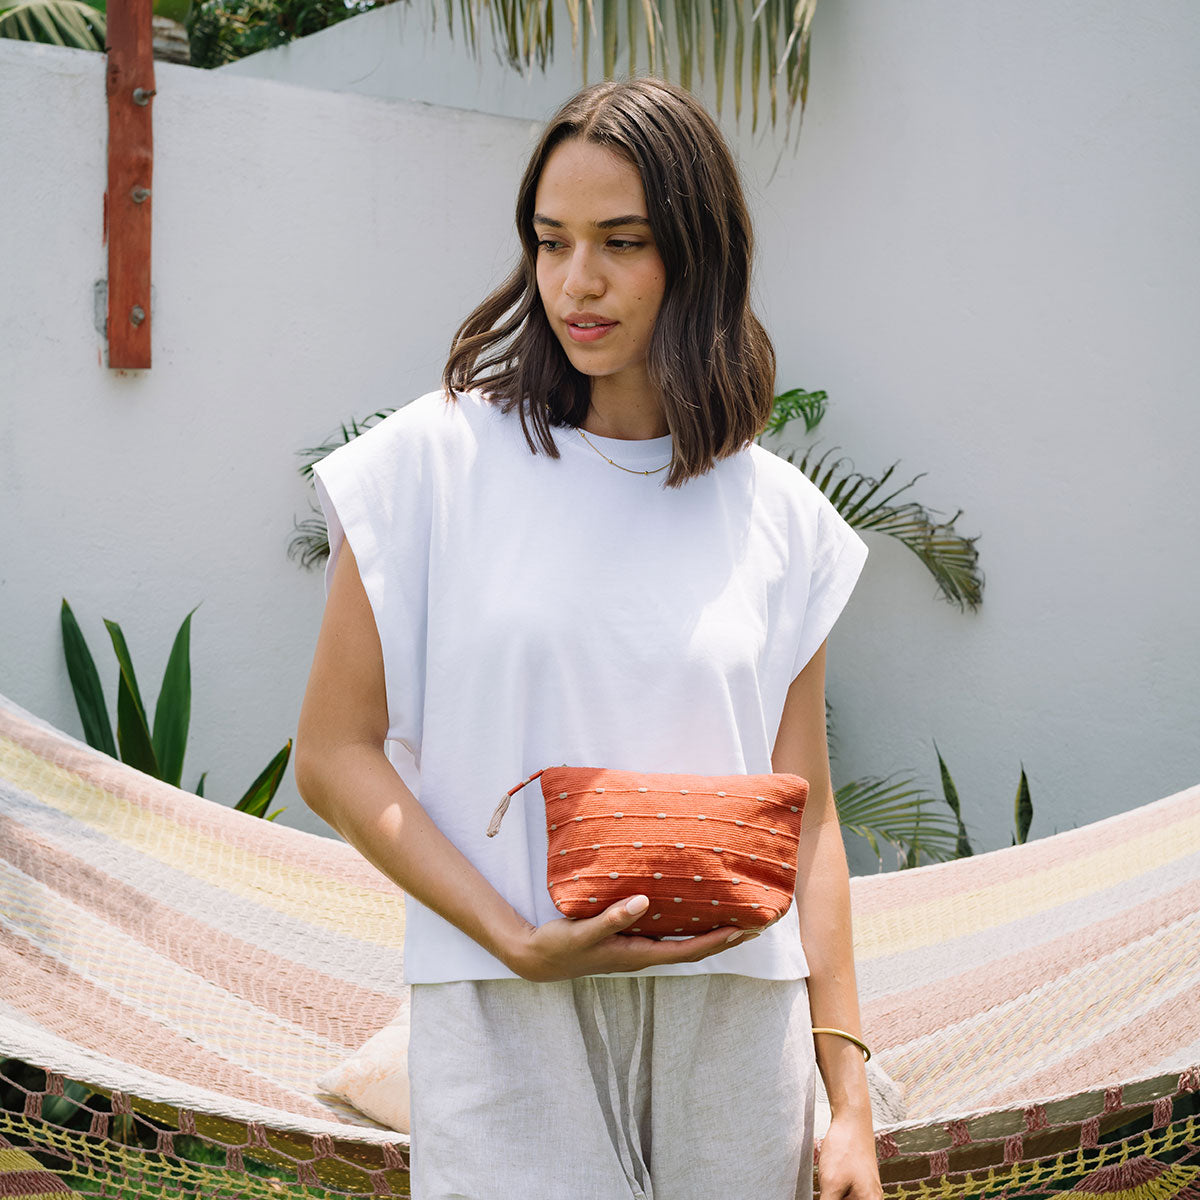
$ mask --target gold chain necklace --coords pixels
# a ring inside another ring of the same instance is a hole
[[[596,453],[611,465],[626,472],[642,475],[652,475],[666,469],[671,464],[669,463],[652,470],[640,470],[629,468],[617,463],[606,455],[593,443],[587,437],[582,427],[577,427],[582,438]]]

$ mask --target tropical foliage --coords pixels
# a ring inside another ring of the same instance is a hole
[[[811,28],[817,0],[565,0],[562,9],[555,0],[431,0],[434,16],[478,55],[485,32],[502,61],[522,75],[546,67],[570,29],[571,48],[586,81],[590,62],[598,60],[603,78],[646,72],[674,79],[690,89],[711,79],[718,113],[724,108],[730,91],[738,121],[748,106],[752,131],[757,129],[765,111],[773,128],[782,119],[788,129],[798,129],[808,90]],[[390,0],[193,0],[180,15],[179,0],[163,0],[188,30],[192,66],[214,67],[313,33]],[[0,0],[0,36],[104,50],[104,3],[84,4],[82,0]]]
[[[1022,762],[1013,807],[1013,831],[1011,841],[1012,845],[1024,844],[1027,840],[1033,817],[1033,806],[1028,780]],[[955,857],[970,856],[974,854],[961,818],[961,808],[957,788],[943,757],[935,744],[944,799],[954,814],[958,825],[958,833]]]
[[[191,714],[190,623],[194,611],[188,614],[177,632],[163,676],[151,726],[141,694],[129,649],[121,628],[115,621],[104,620],[118,663],[116,740],[100,679],[92,654],[70,606],[64,597],[61,610],[61,628],[67,668],[87,743],[95,748],[173,786],[180,787]],[[243,794],[235,806],[238,810],[273,821],[284,809],[267,812],[280,784],[293,746],[290,738]],[[193,791],[203,796],[205,774],[201,775]]]
[[[106,16],[103,4],[94,5],[78,0],[19,0],[14,4],[0,0],[0,37],[45,43],[97,51],[105,50]]]
[[[212,68],[311,34],[360,13],[382,5],[386,0],[280,0],[201,0],[198,4],[193,0],[184,23],[189,37],[191,66]]]
[[[922,473],[898,485],[892,480],[899,464],[895,462],[876,478],[855,471],[852,463],[829,448],[819,453],[814,445],[805,450],[776,451],[799,467],[818,486],[853,528],[886,534],[912,550],[933,577],[943,597],[961,609],[976,610],[982,601],[983,577],[978,565],[977,538],[964,536],[955,529],[961,510],[946,518],[911,499],[898,499],[924,477]],[[775,398],[774,411],[763,437],[783,434],[794,421],[802,420],[807,435],[814,432],[827,412],[828,393],[793,389]]]

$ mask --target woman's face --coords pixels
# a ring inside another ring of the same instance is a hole
[[[536,277],[547,319],[573,367],[593,379],[593,392],[648,392],[647,356],[667,277],[650,228],[643,188],[637,171],[627,159],[597,144],[572,138],[559,144],[547,158],[535,192],[534,232],[538,240]]]

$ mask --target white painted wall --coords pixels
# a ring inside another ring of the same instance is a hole
[[[209,769],[207,795],[234,801],[294,729],[322,608],[322,580],[285,557],[294,518],[307,515],[308,489],[297,473],[297,449],[319,443],[349,416],[403,402],[435,381],[455,321],[508,264],[509,214],[477,198],[511,194],[531,126],[522,122],[246,79],[157,62],[155,110],[153,367],[146,371],[110,371],[93,322],[93,284],[107,273],[102,231],[106,135],[103,56],[0,39],[0,186],[5,212],[0,241],[0,692],[71,732],[80,733],[57,627],[60,599],[69,598],[111,690],[116,670],[101,617],[121,621],[151,705],[175,630],[193,605],[193,735],[184,779]],[[298,800],[290,776],[280,796],[286,823],[328,831]],[[471,156],[470,179],[447,168],[447,146]]]
[[[877,0],[869,6],[824,0],[816,21],[809,111],[796,153],[766,138],[738,140],[764,251],[757,291],[780,352],[780,386],[827,387],[834,403],[824,434],[868,470],[893,461],[928,473],[915,494],[933,506],[966,509],[961,526],[978,533],[988,581],[982,612],[964,617],[932,598],[932,583],[906,551],[875,538],[866,577],[834,637],[831,694],[837,706],[843,776],[912,767],[934,785],[933,737],[951,762],[980,846],[1005,843],[1019,760],[1030,773],[1040,835],[1131,807],[1200,779],[1200,506],[1193,462],[1199,441],[1200,239],[1193,213],[1200,179],[1200,11],[1185,0],[1121,6],[1085,0],[1027,0],[1004,8]],[[234,796],[293,727],[320,612],[320,584],[283,557],[292,521],[306,505],[292,455],[343,420],[429,387],[456,321],[509,261],[511,199],[530,131],[529,122],[238,78],[256,70],[330,89],[390,92],[388,31],[419,14],[397,5],[214,73],[157,65],[155,212],[155,368],[120,376],[101,366],[91,307],[92,283],[105,274],[99,211],[104,185],[103,67],[98,55],[0,42],[0,172],[9,220],[0,225],[0,454],[6,552],[0,572],[0,691],[70,729],[76,725],[56,633],[58,597],[68,595],[100,649],[101,614],[122,619],[143,672],[159,672],[178,621],[195,602],[196,733],[189,769],[211,767],[210,794]],[[423,39],[417,55],[431,81],[415,86],[411,56],[398,71],[410,96],[539,117],[576,86],[565,55],[549,82],[508,80],[502,93]],[[286,821],[318,827],[292,792]]]
[[[843,777],[910,767],[935,787],[934,738],[951,764],[980,845],[1006,844],[1020,763],[1027,767],[1036,806],[1034,835],[1083,823],[1182,787],[1200,777],[1200,493],[1192,460],[1200,443],[1200,235],[1195,217],[1200,165],[1200,10],[1188,0],[1157,0],[1132,7],[1086,0],[1023,0],[1004,6],[905,0],[822,1],[814,27],[810,101],[797,151],[722,118],[743,164],[762,250],[758,285],[761,307],[780,350],[779,386],[826,387],[833,403],[821,437],[876,473],[898,457],[912,473],[929,472],[912,495],[937,508],[966,510],[959,527],[977,534],[988,582],[982,611],[965,617],[934,598],[930,579],[908,551],[875,537],[866,578],[834,638],[831,694],[837,706]],[[394,6],[222,69],[536,117],[548,115],[579,83],[567,52],[546,77],[516,78],[484,51],[478,65],[418,6]]]

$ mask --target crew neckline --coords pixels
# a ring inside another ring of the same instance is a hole
[[[615,462],[622,465],[669,462],[673,446],[673,440],[670,434],[648,439],[623,439],[601,436],[588,431],[583,431],[578,427],[568,427],[565,431],[568,444],[573,444],[602,465],[606,465],[580,434],[586,434],[586,439]]]

